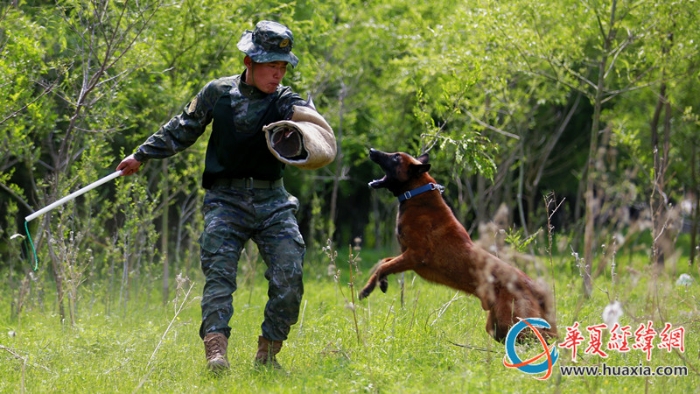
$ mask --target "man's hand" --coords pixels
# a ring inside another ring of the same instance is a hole
[[[134,158],[133,154],[123,159],[117,167],[117,171],[122,170],[122,176],[128,176],[138,172],[142,163]]]

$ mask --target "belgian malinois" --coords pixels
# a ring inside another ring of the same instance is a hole
[[[415,158],[405,153],[388,153],[370,149],[370,159],[383,169],[385,176],[368,184],[373,188],[386,188],[400,199],[396,233],[402,252],[399,256],[383,258],[374,268],[369,280],[359,295],[360,300],[367,297],[379,282],[381,291],[386,292],[388,286],[387,275],[412,270],[428,281],[439,283],[475,296],[481,301],[482,308],[488,312],[486,330],[496,341],[503,342],[510,328],[522,318],[544,318],[550,325],[552,329],[539,329],[545,338],[556,337],[556,327],[551,294],[519,269],[505,262],[473,243],[468,233],[452,212],[441,196],[441,188],[428,173],[430,167],[428,154]]]

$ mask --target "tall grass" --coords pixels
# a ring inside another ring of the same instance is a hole
[[[385,252],[340,249],[334,257],[335,271],[328,275],[328,257],[318,254],[323,261],[307,261],[302,315],[278,357],[285,372],[255,368],[252,362],[268,293],[261,263],[248,266],[259,274],[249,273],[234,296],[235,311],[229,343],[230,372],[217,377],[206,372],[203,345],[198,335],[200,316],[199,304],[203,277],[183,278],[169,305],[163,306],[155,289],[130,299],[125,310],[116,311],[100,301],[112,299],[109,295],[93,296],[94,304],[79,313],[74,324],[60,320],[50,306],[53,302],[25,304],[20,320],[11,316],[6,290],[0,290],[0,393],[88,392],[111,393],[189,393],[194,392],[275,393],[355,393],[550,392],[573,393],[621,392],[680,393],[699,392],[700,313],[698,309],[700,292],[697,276],[690,267],[667,267],[668,273],[651,271],[646,256],[618,257],[613,276],[610,271],[596,279],[593,295],[588,300],[581,297],[581,277],[571,268],[573,256],[553,256],[546,280],[557,286],[556,303],[560,337],[577,320],[582,327],[602,323],[602,309],[614,299],[621,301],[625,313],[620,322],[634,327],[651,319],[658,332],[666,321],[685,328],[685,352],[655,349],[649,363],[641,352],[611,353],[608,359],[583,353],[585,343],[581,345],[575,364],[567,349],[561,349],[560,365],[565,365],[688,366],[689,377],[563,377],[556,368],[553,377],[543,382],[503,366],[504,346],[493,341],[484,330],[486,315],[476,298],[427,282],[408,272],[405,277],[405,306],[401,306],[398,276],[391,276],[388,293],[375,292],[367,299],[357,303],[354,293],[364,284],[370,267]],[[690,286],[676,286],[675,279],[680,272],[696,277]],[[524,354],[541,350],[526,344],[521,350]],[[108,290],[108,281],[95,289]]]

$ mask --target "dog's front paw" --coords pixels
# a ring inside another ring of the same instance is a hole
[[[387,277],[383,277],[379,280],[380,290],[384,293],[386,293],[388,289],[388,281]]]
[[[365,288],[358,294],[358,299],[361,300],[367,297],[368,297],[372,290],[367,290],[369,289]]]
[[[369,296],[370,294],[374,289],[376,281],[371,281],[366,284],[366,286],[359,292],[358,296],[359,300],[361,300]]]

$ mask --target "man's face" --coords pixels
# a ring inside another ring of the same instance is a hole
[[[252,71],[252,84],[260,90],[269,94],[275,92],[278,86],[285,75],[287,70],[287,62],[281,61],[274,61],[276,62],[262,63],[251,63]],[[247,79],[251,77],[251,73],[248,73],[248,77]]]

